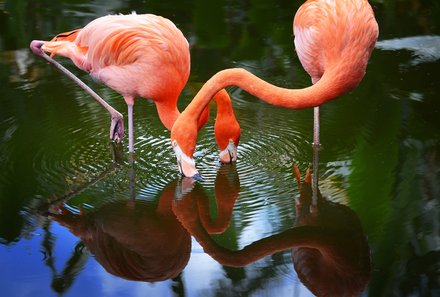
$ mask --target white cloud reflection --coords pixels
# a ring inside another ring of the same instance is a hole
[[[415,58],[411,60],[410,65],[417,65],[423,63],[434,62],[440,59],[440,36],[430,35],[425,36],[415,36],[411,37],[399,38],[378,41],[376,44],[376,48],[384,50],[407,50],[412,52]]]

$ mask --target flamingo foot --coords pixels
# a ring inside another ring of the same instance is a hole
[[[121,142],[123,137],[124,132],[123,115],[119,113],[114,113],[111,118],[110,135],[110,139],[115,142],[117,143]]]
[[[30,44],[30,48],[34,54],[39,55],[37,56],[41,56],[45,53],[44,52],[42,49],[43,44],[44,46],[44,41],[37,40],[33,40]]]

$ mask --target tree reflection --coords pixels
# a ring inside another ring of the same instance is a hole
[[[81,271],[83,270],[90,255],[90,253],[81,241],[76,244],[70,257],[66,263],[61,273],[58,272],[55,266],[55,256],[53,252],[55,241],[53,234],[50,231],[51,222],[47,220],[43,228],[45,235],[42,244],[42,250],[45,256],[44,259],[44,263],[51,269],[52,279],[51,286],[54,291],[61,295],[68,291]]]

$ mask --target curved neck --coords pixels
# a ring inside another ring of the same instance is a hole
[[[177,100],[166,100],[162,101],[155,101],[155,102],[159,117],[164,126],[170,131],[171,131],[174,124],[181,113],[179,111],[177,107]],[[206,105],[197,116],[198,123],[197,125],[199,130],[205,125],[209,118],[209,106]]]
[[[178,109],[176,104],[170,104],[166,101],[155,101],[159,117],[164,126],[165,126],[170,132],[175,122],[180,115],[180,113]]]
[[[281,88],[268,83],[249,72],[243,69],[227,69],[219,72],[206,82],[198,93],[179,118],[171,134],[171,138],[177,140],[184,153],[191,158],[195,147],[197,132],[195,129],[197,120],[214,96],[218,97],[218,113],[227,110],[233,114],[230,98],[223,89],[229,86],[237,86],[257,97],[271,104],[292,109],[297,109],[318,106],[339,96],[355,87],[359,82],[363,75],[362,69],[357,70],[359,75],[350,76],[348,71],[343,71],[343,65],[337,65],[337,67],[329,67],[321,78],[312,86],[302,89],[291,89]]]
[[[237,86],[251,94],[271,104],[292,109],[299,109],[318,106],[339,96],[355,87],[361,79],[353,81],[346,76],[344,72],[338,71],[334,68],[329,68],[317,83],[309,87],[301,89],[289,89],[278,87],[264,81],[246,70],[236,68],[234,69],[227,69],[219,72],[206,82],[202,88],[184,112],[187,117],[198,117],[202,110],[209,102],[214,95],[220,90],[230,86]]]
[[[233,250],[220,246],[208,233],[202,224],[200,218],[196,219],[182,216],[178,210],[179,206],[174,205],[174,211],[180,222],[188,232],[192,235],[208,254],[221,264],[234,267],[242,267],[254,262],[262,258],[280,251],[297,247],[304,247],[313,248],[321,250],[326,249],[327,246],[334,245],[340,237],[334,232],[329,231],[317,226],[307,226],[295,227],[278,234],[273,235],[256,241],[240,250]]]
[[[232,116],[235,118],[233,111],[231,100],[226,90],[222,89],[212,96],[217,105],[217,117],[221,117]]]

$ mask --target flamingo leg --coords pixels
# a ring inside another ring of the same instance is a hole
[[[314,113],[313,146],[313,165],[312,188],[312,206],[316,207],[318,198],[317,196],[318,191],[319,163],[319,151],[321,146],[320,141],[320,129],[319,110],[319,106],[315,106],[317,107],[314,107]]]
[[[133,203],[136,199],[136,193],[135,189],[136,183],[136,171],[134,167],[134,155],[130,153],[129,156],[129,166],[130,166],[128,171],[129,183],[129,198],[130,196],[129,203],[131,203],[133,206],[134,204]]]
[[[128,123],[129,141],[129,153],[133,153],[134,151],[134,137],[133,118],[133,104],[127,103],[128,109]],[[127,99],[126,100],[127,102]]]
[[[41,48],[44,42],[38,41],[31,41],[31,48],[34,53],[40,56],[53,65],[63,73],[71,79],[88,93],[104,107],[110,113],[111,117],[110,135],[110,139],[116,142],[120,142],[122,140],[124,131],[123,119],[123,115],[120,113],[110,105],[82,81],[67,69],[56,61],[43,52]]]

